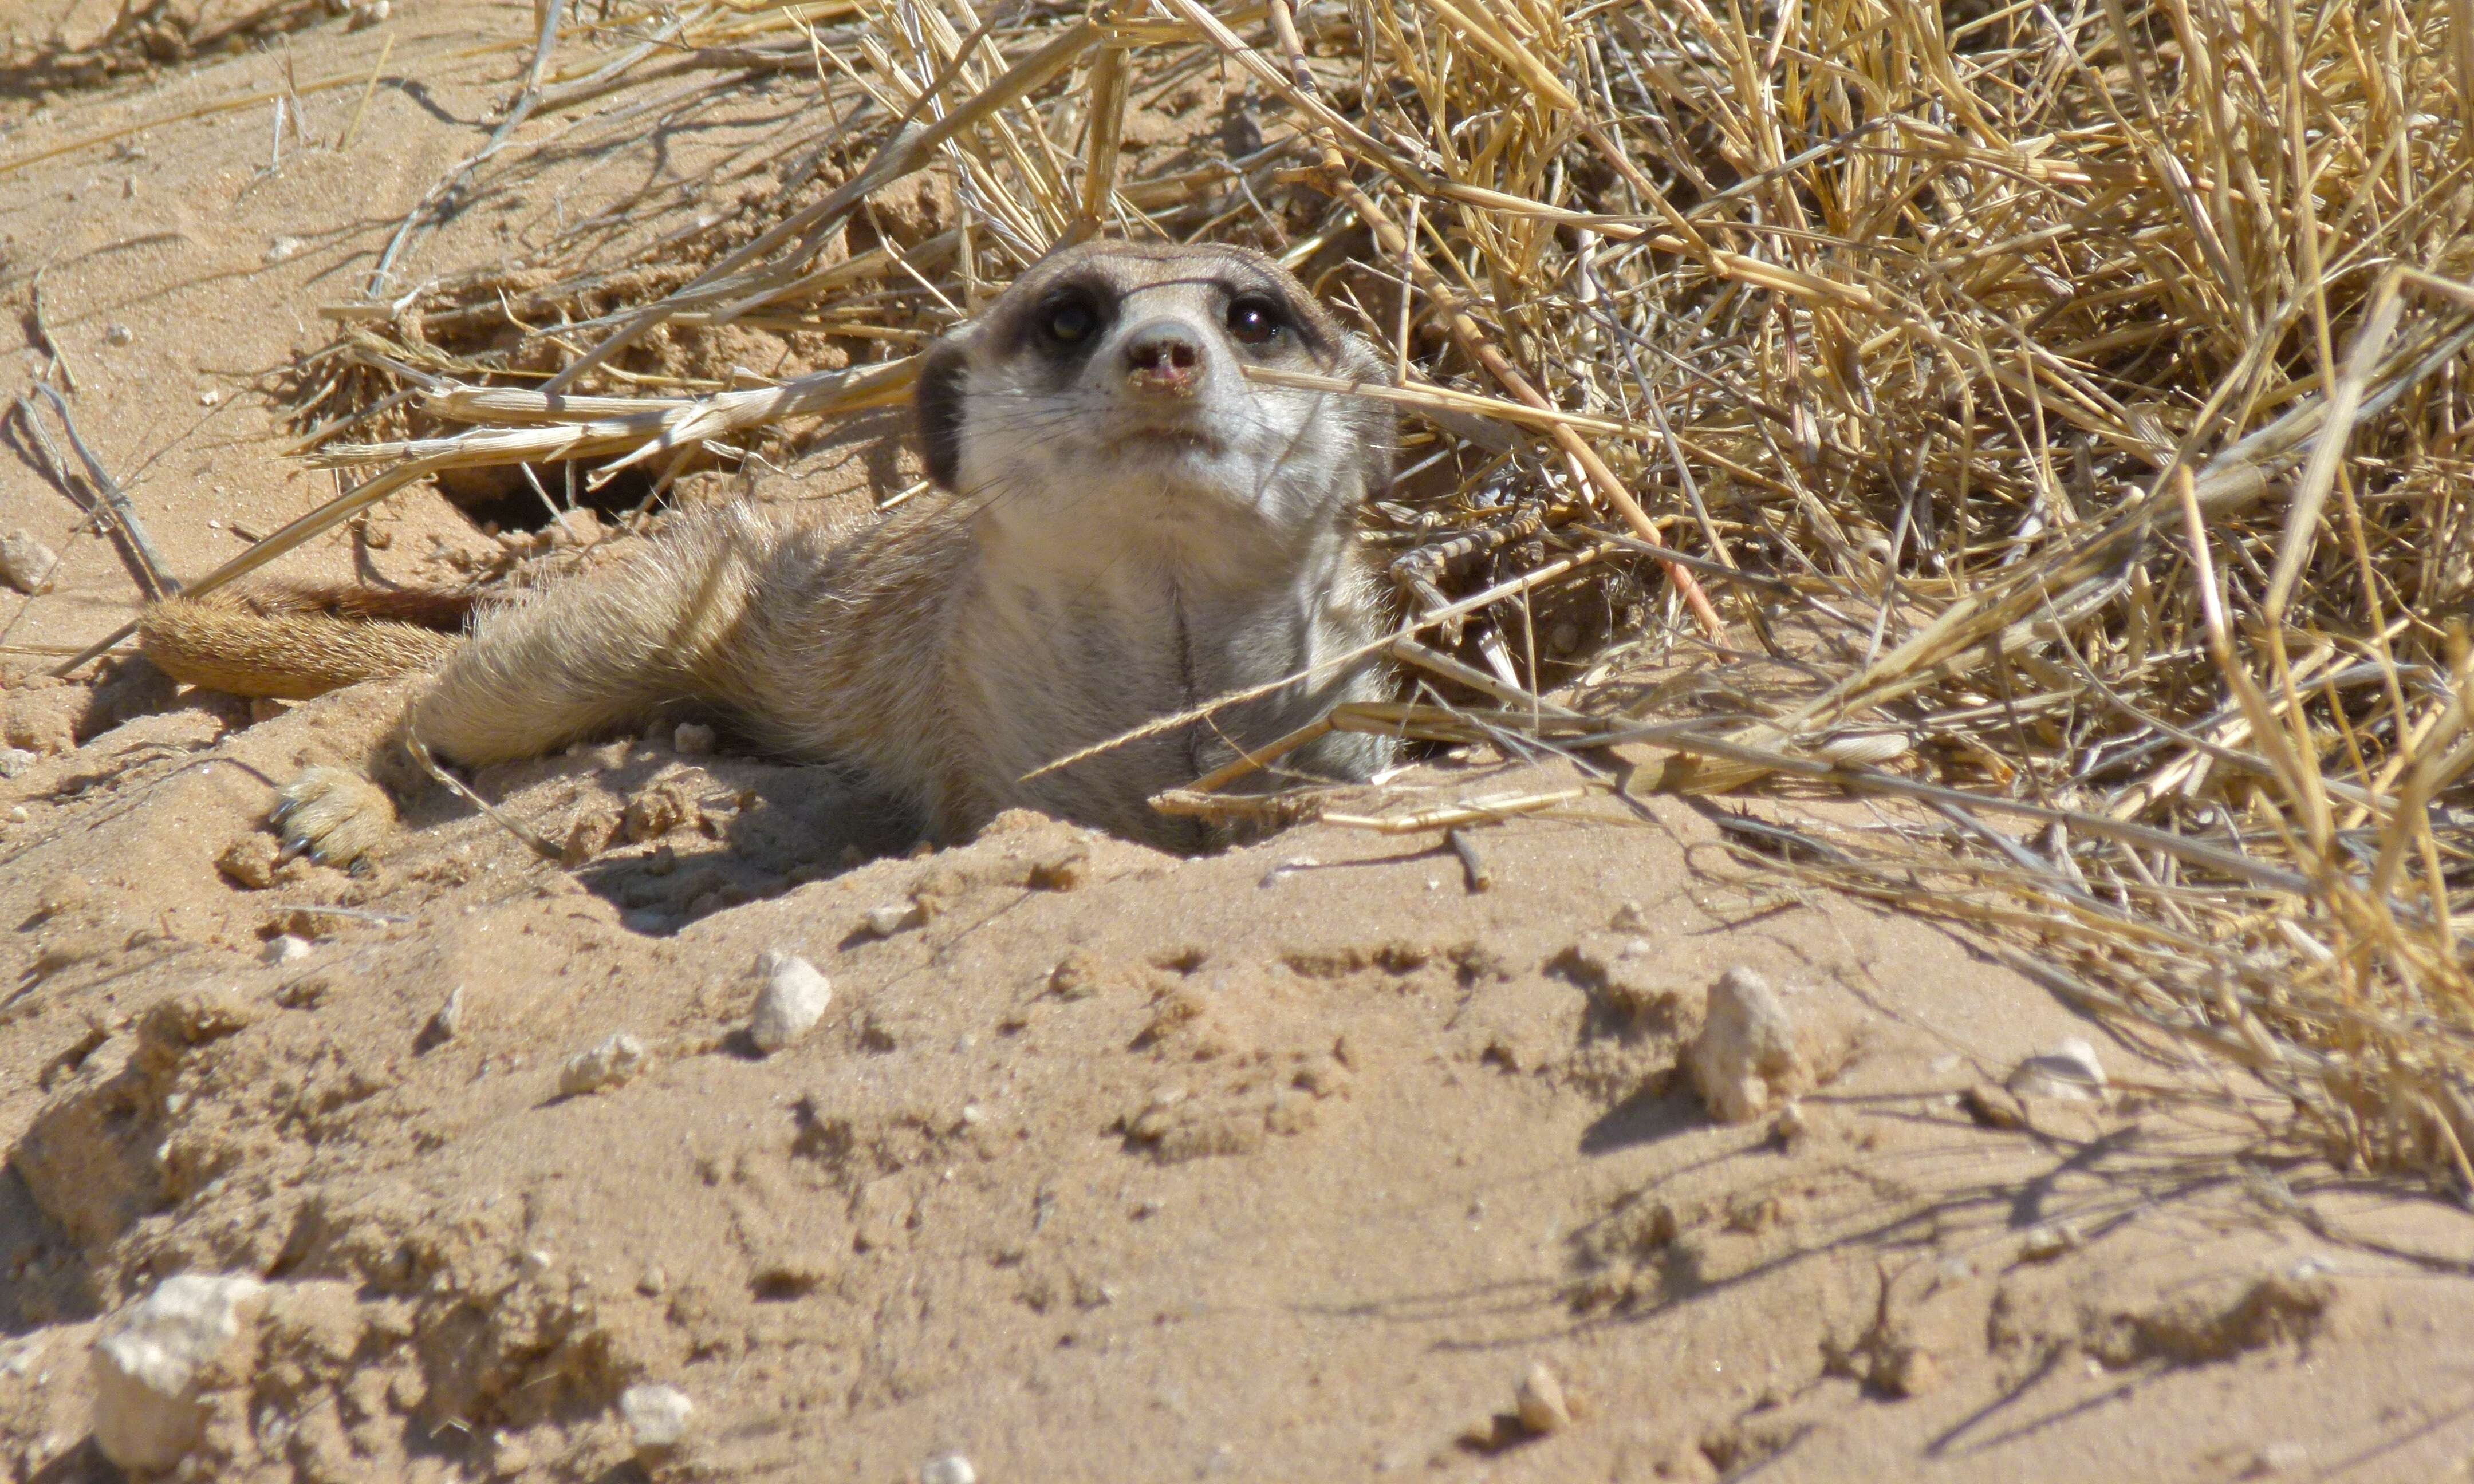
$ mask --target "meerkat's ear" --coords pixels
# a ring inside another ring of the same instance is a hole
[[[949,336],[934,343],[925,354],[914,392],[914,415],[929,476],[938,486],[952,491],[957,486],[963,424],[963,402],[968,368],[968,344],[965,336]]]
[[[1347,404],[1344,413],[1364,450],[1365,499],[1386,499],[1392,494],[1397,438],[1396,412],[1391,403],[1359,396],[1342,399]],[[1357,381],[1390,387],[1397,384],[1391,359],[1381,354],[1363,335],[1348,331],[1343,334],[1341,374]]]

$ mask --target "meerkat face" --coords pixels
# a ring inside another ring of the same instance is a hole
[[[1389,488],[1394,424],[1388,406],[1367,399],[1249,382],[1247,367],[1277,368],[1389,384],[1389,371],[1362,341],[1343,330],[1292,275],[1259,253],[1228,247],[1090,244],[1052,254],[1022,276],[972,325],[935,346],[923,368],[916,403],[932,478],[1013,521],[1087,522],[1098,501],[1112,519],[1198,527],[1225,526],[1230,518],[1282,531],[1330,530],[1357,501]]]

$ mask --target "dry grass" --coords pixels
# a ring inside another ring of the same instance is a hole
[[[303,381],[324,460],[386,470],[230,572],[437,467],[576,458],[680,467],[790,446],[816,417],[900,396],[907,355],[1055,243],[1098,232],[1251,241],[1282,256],[1397,358],[1408,385],[1410,493],[1371,515],[1368,540],[1394,550],[1418,635],[1394,649],[1430,687],[1403,706],[1334,718],[1447,740],[1671,754],[1656,781],[1685,791],[1825,787],[1894,801],[1871,832],[1744,831],[1768,863],[1978,925],[2027,972],[2085,1005],[2241,1062],[2292,1099],[2300,1132],[2341,1163],[2416,1171],[2474,1190],[2474,982],[2467,977],[2469,593],[2474,236],[2474,8],[2462,0],[1904,3],[1828,0],[1751,12],[1730,0],[1354,0],[1348,5],[971,10],[962,0],[831,0],[788,8],[710,3],[577,21],[526,76],[537,122],[473,165],[464,197],[566,158],[634,149],[650,126],[744,98],[755,78],[796,104],[713,170],[650,186],[491,272],[424,282],[397,260]],[[699,375],[680,351],[729,333],[824,370],[771,387],[764,368]],[[1226,100],[1218,129],[1127,145],[1121,121]],[[934,221],[885,206],[920,171],[940,181]],[[426,436],[347,446],[327,440],[383,424]],[[1486,818],[1483,802],[1409,821],[1435,828]]]

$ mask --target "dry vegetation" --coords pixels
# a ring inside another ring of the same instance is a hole
[[[684,471],[791,451],[823,419],[906,395],[910,354],[1055,243],[1096,233],[1251,241],[1292,264],[1397,359],[1410,437],[1402,499],[1370,514],[1411,616],[1393,652],[1426,688],[1331,723],[1579,753],[1623,741],[1673,752],[1656,784],[1699,792],[1825,787],[1893,800],[1873,830],[1744,829],[1746,859],[1978,924],[2027,972],[2077,1002],[2248,1065],[2297,1113],[2265,1120],[2347,1163],[2413,1171],[2474,1191],[2474,987],[2466,969],[2470,654],[2461,619],[2474,580],[2467,346],[2474,345],[2473,8],[2459,0],[1947,4],[1377,0],[1208,10],[1193,0],[1090,10],[922,0],[548,12],[499,132],[404,224],[332,347],[299,371],[303,450],[369,480],[207,580],[225,582],[430,473],[522,466],[572,492],[630,467],[649,498]],[[756,89],[724,165],[573,220],[536,203],[510,261],[484,274],[424,277],[421,237],[435,221],[643,142]],[[1211,778],[1164,805],[1210,809]],[[1432,828],[1485,809],[1393,820]]]

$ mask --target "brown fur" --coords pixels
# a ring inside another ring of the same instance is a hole
[[[1356,654],[1381,628],[1376,586],[1353,538],[1353,508],[1389,486],[1392,423],[1377,403],[1252,385],[1242,371],[1251,362],[1384,379],[1379,362],[1267,258],[1236,249],[1096,245],[1057,252],[1026,274],[976,323],[937,344],[924,364],[917,408],[931,469],[946,491],[850,526],[778,525],[745,506],[686,516],[630,559],[488,608],[462,647],[373,604],[369,623],[347,623],[340,603],[160,605],[150,616],[148,651],[168,668],[278,694],[446,662],[407,713],[408,730],[439,757],[472,766],[534,755],[691,702],[718,708],[770,752],[852,765],[914,808],[932,835],[959,839],[1004,807],[1032,806],[1175,849],[1204,844],[1196,825],[1151,812],[1148,797],[1301,725],[1335,702],[1381,694],[1381,674]],[[315,769],[287,791],[282,817],[296,846],[347,859],[369,848],[378,803],[366,778]],[[1338,732],[1292,754],[1288,767],[1329,778],[1365,778],[1391,754],[1384,739]],[[1052,773],[1045,764],[1216,697],[1259,689],[1266,693]]]
[[[301,700],[370,679],[438,668],[459,648],[458,633],[478,601],[473,594],[418,590],[315,587],[268,583],[195,598],[176,597],[152,605],[141,617],[138,633],[141,651],[158,669],[186,683],[245,696]]]

